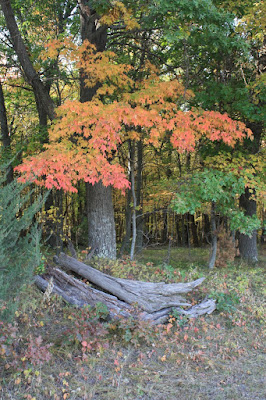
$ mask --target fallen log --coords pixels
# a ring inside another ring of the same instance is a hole
[[[186,306],[190,306],[191,305],[182,295],[189,292],[202,283],[205,278],[198,279],[192,282],[184,283],[177,283],[167,284],[164,282],[155,283],[116,278],[103,273],[63,253],[59,256],[54,257],[54,261],[64,269],[72,271],[81,276],[87,279],[98,287],[110,293],[126,303],[129,304],[137,303],[141,309],[148,313],[152,313],[173,307]]]
[[[35,277],[35,283],[42,291],[46,291],[52,277],[53,281],[52,290],[51,292],[59,295],[69,303],[81,307],[88,305],[95,306],[98,302],[105,304],[109,312],[110,318],[114,319],[118,317],[130,318],[131,317],[150,322],[152,324],[158,324],[166,322],[169,318],[169,314],[175,309],[181,314],[193,318],[203,314],[210,313],[215,309],[215,301],[210,299],[192,307],[186,310],[179,307],[175,308],[169,307],[155,311],[150,313],[145,311],[136,312],[136,308],[120,300],[115,296],[109,294],[96,289],[68,274],[58,268],[50,268],[47,274]]]
[[[95,306],[96,304],[100,302],[106,305],[111,315],[112,316],[119,314],[128,317],[131,307],[125,303],[118,300],[116,297],[98,290],[89,286],[83,282],[64,272],[57,268],[51,268],[45,276],[35,276],[35,282],[40,289],[44,291],[47,289],[48,283],[51,277],[53,278],[53,293],[56,293],[63,297],[68,303],[81,307],[87,305]]]

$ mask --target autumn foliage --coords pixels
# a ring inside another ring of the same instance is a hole
[[[27,159],[16,169],[22,174],[21,181],[33,180],[38,184],[51,188],[60,188],[66,191],[76,191],[75,185],[80,179],[93,184],[101,180],[105,186],[111,185],[122,190],[129,186],[125,171],[115,158],[120,146],[127,140],[141,140],[156,147],[168,136],[174,149],[179,152],[192,152],[200,140],[221,141],[232,146],[247,135],[251,137],[251,131],[241,122],[232,120],[226,115],[211,111],[195,110],[183,111],[179,108],[193,95],[190,91],[185,91],[183,85],[176,80],[162,82],[152,66],[146,65],[146,78],[137,83],[130,78],[131,66],[117,63],[115,54],[111,52],[97,53],[92,45],[86,42],[79,48],[66,38],[64,42],[56,41],[48,45],[42,58],[62,56],[72,62],[74,66],[88,77],[86,84],[92,87],[97,83],[101,84],[92,101],[85,103],[75,100],[67,101],[56,110],[57,117],[49,131],[49,143],[45,147],[45,151],[36,156]]]

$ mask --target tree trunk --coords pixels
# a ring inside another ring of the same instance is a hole
[[[167,243],[168,239],[168,210],[167,208],[162,211],[163,226],[162,231],[162,243],[165,244]]]
[[[112,191],[111,187],[106,187],[100,182],[93,185],[86,183],[87,208],[88,224],[88,243],[91,248],[95,250],[95,255],[112,259],[116,259],[116,240],[114,214],[112,199]],[[105,50],[107,38],[107,27],[99,24],[99,17],[94,10],[90,8],[89,3],[85,0],[78,0],[79,10],[80,8],[81,37],[83,43],[86,39],[95,46],[97,51],[100,52]],[[86,76],[82,70],[80,72],[80,100],[82,103],[91,101],[100,85],[92,87],[87,87],[85,83]]]
[[[199,245],[197,230],[197,226],[195,222],[195,218],[194,215],[190,214],[189,213],[188,219],[189,217],[189,222],[192,234],[193,241],[193,245],[196,247],[200,246]]]
[[[130,260],[134,259],[136,240],[136,233],[137,235],[136,226],[136,209],[137,203],[136,203],[135,182],[135,143],[134,141],[130,141],[130,168],[131,186],[131,190],[133,202],[132,213],[132,239],[130,253]]]
[[[119,254],[120,258],[124,253],[125,251],[129,251],[129,247],[131,234],[131,223],[132,219],[131,214],[131,197],[132,199],[131,189],[128,189],[127,192],[127,198],[125,214],[125,235],[122,242]]]
[[[142,188],[142,183],[143,161],[143,144],[140,140],[137,144],[137,171],[136,194],[136,203],[138,208],[136,211],[136,224],[137,222],[136,231],[136,251],[139,252],[142,250],[143,246],[143,231],[144,227],[143,214]]]
[[[40,105],[46,110],[47,114],[51,120],[55,118],[54,104],[51,98],[45,89],[43,84],[35,70],[30,59],[28,55],[27,50],[17,25],[13,11],[9,0],[0,0],[0,2],[7,26],[8,30],[9,30],[14,49],[16,53],[20,63],[22,67],[27,80],[32,87],[34,92],[35,97],[37,106]]]
[[[94,185],[86,185],[87,204],[88,226],[88,243],[92,250],[95,250],[95,255],[106,258],[115,259],[116,257],[116,243],[115,230],[114,213],[112,201],[107,199],[112,199],[111,186],[106,187],[101,182]]]
[[[217,237],[216,218],[216,206],[215,202],[212,202],[211,209],[211,237],[212,235],[211,250],[209,264],[209,269],[213,269],[215,265],[217,250]]]
[[[10,153],[10,147],[11,143],[8,126],[6,109],[3,91],[1,81],[0,82],[0,116],[1,134],[2,142],[5,153]],[[13,180],[13,169],[12,165],[8,165],[6,171],[6,182],[7,184],[12,182]]]
[[[251,237],[240,233],[239,238],[239,249],[241,257],[248,262],[254,263],[258,261],[257,240],[257,231],[255,230]],[[248,188],[246,188],[245,193],[241,195],[239,203],[241,207],[245,210],[245,215],[252,216],[256,214],[256,201],[251,198],[251,194]]]
[[[187,222],[188,218],[186,213],[185,215],[182,215],[181,220],[181,230],[182,242],[182,246],[185,247],[189,245],[188,225]]]
[[[258,261],[257,238],[257,233],[258,232],[254,231],[251,237],[243,234],[239,234],[239,246],[240,256],[245,260],[252,263]],[[247,122],[247,127],[251,129],[254,137],[254,141],[247,140],[245,143],[245,149],[249,151],[252,154],[256,154],[259,150],[261,145],[262,135],[264,128],[264,124],[261,122]],[[256,200],[251,198],[251,196],[249,192],[249,188],[245,188],[245,193],[240,196],[239,205],[244,211],[245,215],[251,216],[256,214]]]
[[[55,201],[56,207],[57,207],[55,227],[56,239],[56,255],[60,254],[63,250],[63,242],[64,234],[63,229],[64,223],[64,219],[63,198],[63,191],[61,190],[57,190],[56,192]]]

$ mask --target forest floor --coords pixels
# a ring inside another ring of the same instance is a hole
[[[0,399],[57,400],[163,400],[232,399],[264,400],[266,396],[264,374],[265,358],[263,343],[265,324],[265,301],[264,276],[266,256],[262,254],[259,264],[251,268],[241,263],[214,269],[211,273],[206,269],[207,249],[172,249],[171,258],[166,265],[167,249],[153,249],[145,251],[138,261],[132,263],[127,259],[114,262],[97,262],[98,268],[107,273],[125,278],[169,282],[188,281],[203,276],[207,276],[202,285],[187,297],[194,303],[208,295],[217,299],[217,310],[211,315],[191,320],[173,314],[168,323],[162,326],[152,327],[146,323],[138,323],[133,320],[105,321],[105,310],[100,305],[95,309],[86,308],[81,311],[64,303],[59,297],[53,296],[46,300],[35,286],[28,287],[21,298],[14,322],[0,325]]]

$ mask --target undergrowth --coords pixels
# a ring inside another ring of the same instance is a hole
[[[13,322],[8,324],[0,322],[0,360],[2,372],[0,382],[2,399],[100,399],[144,399],[148,400],[163,399],[173,400],[177,398],[183,399],[192,398],[220,399],[231,398],[263,398],[260,382],[262,360],[264,315],[263,268],[258,266],[251,269],[242,265],[216,269],[210,273],[200,267],[187,266],[183,269],[158,263],[149,262],[142,264],[125,259],[120,262],[97,262],[98,268],[107,273],[126,278],[156,281],[178,282],[192,280],[205,274],[207,280],[187,297],[193,305],[206,296],[214,297],[217,302],[217,310],[211,315],[195,319],[180,316],[174,309],[167,324],[152,327],[149,323],[132,318],[126,319],[122,317],[110,321],[106,307],[99,303],[94,307],[80,309],[67,305],[59,296],[51,296],[49,300],[44,300],[43,295],[33,286],[29,286],[22,296]],[[235,382],[228,386],[228,368],[235,377],[240,369],[244,377],[246,388],[242,393]],[[196,383],[198,373],[201,381]],[[250,364],[252,359],[257,364]],[[214,385],[217,392],[212,392]],[[247,376],[251,384],[247,384]]]

